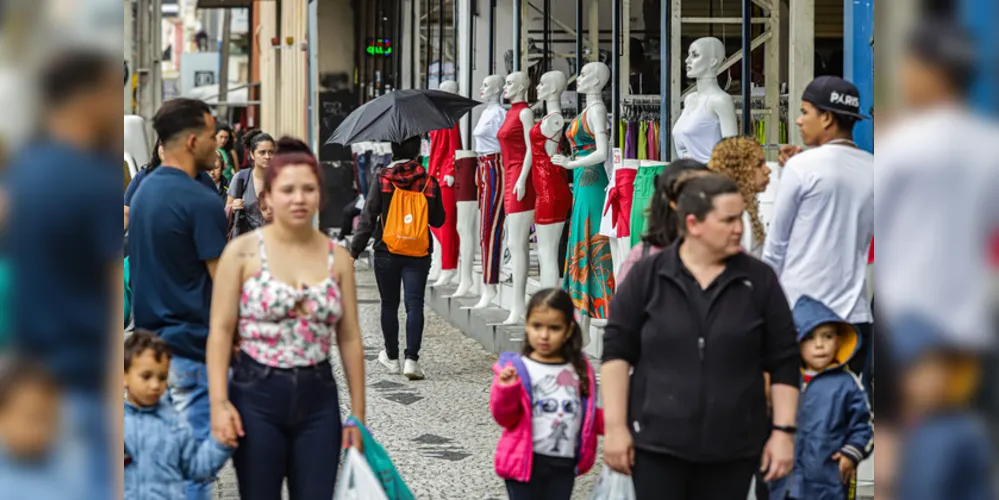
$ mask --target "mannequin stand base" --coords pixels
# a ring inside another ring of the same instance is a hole
[[[436,288],[442,286],[449,284],[457,277],[457,270],[442,270],[438,278],[431,286]]]

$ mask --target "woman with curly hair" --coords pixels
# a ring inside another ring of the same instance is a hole
[[[757,258],[761,257],[765,234],[765,228],[760,216],[757,195],[766,190],[769,183],[771,171],[767,165],[763,149],[759,142],[754,138],[746,136],[739,136],[722,139],[715,147],[708,165],[709,170],[727,177],[736,182],[746,205],[746,211],[743,216],[744,229],[742,243],[743,249]]]

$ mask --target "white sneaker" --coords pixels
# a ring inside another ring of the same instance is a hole
[[[391,360],[388,356],[386,350],[382,350],[379,354],[378,358],[378,362],[384,366],[387,370],[389,374],[398,374],[400,371],[400,364],[399,360]]]
[[[408,379],[413,380],[423,380],[425,377],[425,373],[420,367],[417,361],[410,359],[406,359],[404,365],[404,374]]]

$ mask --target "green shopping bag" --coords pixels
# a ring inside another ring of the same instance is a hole
[[[384,448],[372,437],[368,429],[351,416],[345,425],[354,425],[360,429],[363,440],[364,455],[370,467],[382,485],[389,500],[415,500],[415,497],[403,481],[401,477]]]

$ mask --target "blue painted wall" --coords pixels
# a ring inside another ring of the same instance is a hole
[[[874,0],[844,0],[844,77],[855,84],[859,90],[862,110],[868,117],[873,106],[874,88],[874,56],[871,44],[874,33]],[[874,152],[873,125],[872,120],[866,120],[859,123],[855,129],[854,138],[860,148]],[[983,0],[987,2],[994,0]]]
[[[997,96],[999,89],[999,38],[996,32],[995,21],[999,15],[999,8],[997,0],[963,0],[961,4],[961,16],[976,38],[976,45],[980,50],[979,63],[980,71],[972,91],[972,98],[977,108],[993,115],[999,114],[999,108]]]

